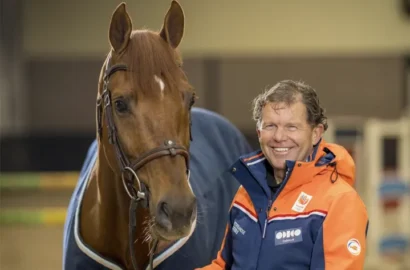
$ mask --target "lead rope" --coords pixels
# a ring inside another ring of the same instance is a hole
[[[136,226],[136,210],[138,206],[139,201],[134,199],[131,199],[131,201],[129,209],[129,244],[130,254],[134,270],[138,270],[138,268],[135,256],[134,243],[135,234]],[[153,264],[153,257],[158,245],[158,239],[154,239],[152,248],[150,250],[150,257],[149,261],[150,269],[152,270],[154,269]]]
[[[158,241],[159,243],[158,239],[154,239],[153,241],[153,245],[150,251],[150,269],[152,270],[154,269],[153,264],[153,257],[158,245]]]
[[[134,199],[131,199],[129,210],[129,244],[130,254],[134,270],[138,270],[138,268],[135,256],[134,243],[136,224],[136,210],[138,206],[138,201]]]

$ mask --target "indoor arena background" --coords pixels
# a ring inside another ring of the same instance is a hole
[[[273,0],[180,0],[185,12],[186,28],[181,50],[187,75],[200,97],[196,106],[207,108],[223,115],[235,124],[247,137],[253,146],[257,147],[255,126],[251,118],[251,102],[254,96],[281,79],[302,80],[315,87],[328,114],[330,127],[326,139],[346,145],[357,162],[357,189],[367,205],[370,217],[366,269],[410,269],[410,199],[408,186],[410,181],[410,23],[410,1],[393,0],[297,1]],[[116,0],[53,0],[0,0],[0,126],[1,130],[0,151],[1,165],[0,178],[0,269],[61,269],[62,231],[66,206],[90,142],[95,138],[95,102],[99,70],[108,51],[108,27],[112,13],[120,1]],[[159,30],[171,0],[129,0],[127,6],[135,27],[144,27]]]

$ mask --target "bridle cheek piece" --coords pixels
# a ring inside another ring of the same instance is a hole
[[[132,164],[125,154],[119,140],[116,127],[113,118],[113,113],[111,97],[111,93],[108,87],[109,79],[116,71],[128,71],[126,64],[116,64],[110,67],[107,60],[107,66],[105,70],[105,74],[103,80],[103,91],[101,95],[97,100],[97,130],[100,142],[103,134],[102,130],[103,126],[102,115],[104,105],[105,117],[108,134],[108,142],[114,146],[117,161],[121,171],[122,182],[126,192],[130,198],[129,217],[129,246],[132,263],[135,270],[138,269],[135,255],[133,238],[135,238],[136,224],[136,210],[139,205],[145,208],[149,207],[149,196],[148,190],[145,184],[141,182],[136,172],[144,165],[157,158],[169,155],[173,157],[180,155],[184,157],[189,181],[190,172],[189,169],[189,151],[184,147],[177,144],[172,140],[165,140],[163,144],[144,153],[138,157]],[[150,261],[151,269],[153,269],[153,257],[154,250],[151,250]],[[152,248],[155,249],[158,244],[156,240]],[[138,190],[135,189],[135,181],[138,187]]]

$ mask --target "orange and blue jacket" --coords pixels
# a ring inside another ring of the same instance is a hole
[[[229,212],[229,218],[221,248],[211,264],[199,269],[206,270],[229,269],[234,270],[261,269],[288,270],[316,269],[337,270],[360,270],[364,268],[368,219],[366,207],[353,187],[355,176],[355,167],[353,159],[342,146],[326,143],[323,139],[315,148],[311,156],[305,161],[287,161],[287,169],[285,179],[273,195],[266,182],[266,159],[260,150],[240,158],[230,169],[241,185],[232,202]]]

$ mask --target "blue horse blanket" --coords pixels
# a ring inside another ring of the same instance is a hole
[[[190,270],[208,264],[216,255],[220,247],[228,218],[228,210],[239,185],[229,171],[229,166],[243,154],[253,151],[241,132],[224,118],[217,114],[207,110],[198,108],[192,108],[192,140],[190,148],[190,166],[191,172],[190,183],[197,198],[199,215],[195,229],[191,235],[179,240],[170,247],[154,257],[154,265],[155,269]],[[64,230],[63,249],[63,269],[69,270],[80,269],[124,269],[108,258],[103,257],[84,243],[79,232],[79,208],[88,179],[88,175],[94,164],[97,154],[97,143],[95,140],[89,148],[86,158],[80,173],[80,177],[69,204]]]

